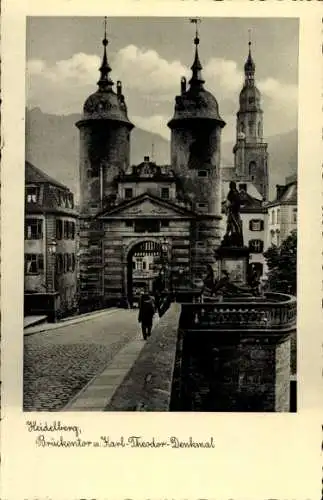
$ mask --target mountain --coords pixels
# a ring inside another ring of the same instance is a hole
[[[74,193],[78,193],[78,150],[79,132],[75,125],[82,115],[74,114],[64,116],[45,114],[38,107],[31,110],[26,110],[26,159],[70,188]],[[145,155],[151,156],[152,144],[154,145],[154,159],[159,164],[165,164],[169,163],[170,151],[170,143],[158,135],[136,128],[131,132],[131,164],[138,164],[143,161]]]
[[[69,187],[74,193],[78,194],[78,147],[79,133],[74,124],[80,119],[80,115],[74,114],[64,116],[45,114],[38,108],[26,111],[26,159],[45,172]],[[270,199],[274,196],[274,185],[284,183],[285,177],[297,171],[297,130],[268,138],[269,162],[271,193]],[[136,128],[132,131],[131,140],[131,164],[139,164],[145,155],[151,155],[152,145],[154,143],[154,160],[159,164],[167,164],[170,160],[170,145],[168,141],[159,135]],[[222,165],[233,165],[232,143],[222,143]]]

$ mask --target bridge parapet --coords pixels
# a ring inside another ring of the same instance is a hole
[[[264,297],[240,298],[226,299],[222,301],[211,301],[200,303],[182,303],[181,327],[190,330],[207,330],[236,331],[247,330],[251,332],[255,330],[267,332],[271,330],[279,332],[288,331],[296,327],[296,319],[297,307],[296,298],[287,294],[277,293],[267,293]]]
[[[290,391],[291,375],[291,366],[296,371],[296,319],[297,305],[295,297],[279,293],[268,293],[263,297],[238,297],[226,298],[221,301],[215,299],[200,303],[183,303],[179,329],[182,333],[182,341],[180,374],[179,405],[183,411],[287,411],[293,406]]]
[[[171,402],[178,336],[178,327],[181,310],[181,306],[174,302],[163,315],[154,329],[151,336],[146,343],[139,356],[122,383],[116,391],[105,411],[169,411]]]
[[[263,298],[226,299],[221,302],[187,303],[172,303],[160,319],[152,334],[126,377],[113,396],[106,410],[113,411],[290,411],[291,352],[291,340],[296,339],[296,299],[290,295],[269,293]]]

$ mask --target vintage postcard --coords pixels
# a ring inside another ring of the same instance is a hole
[[[1,180],[2,310],[2,496],[5,500],[62,499],[248,499],[313,500],[321,494],[322,357],[321,172],[321,113],[322,71],[320,10],[316,2],[200,2],[123,2],[118,6],[59,2],[46,8],[35,1],[24,7],[5,2],[2,32],[2,176]]]

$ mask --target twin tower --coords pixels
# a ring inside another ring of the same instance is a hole
[[[181,79],[181,92],[175,99],[174,115],[167,125],[171,130],[171,167],[191,205],[192,211],[196,214],[195,233],[191,235],[194,240],[201,243],[194,246],[195,255],[194,260],[212,263],[214,250],[220,243],[221,197],[221,170],[220,166],[221,144],[221,133],[225,123],[220,115],[217,101],[213,95],[205,89],[198,49],[200,40],[197,32],[194,39],[195,53],[190,80]],[[103,40],[104,50],[97,90],[85,101],[82,118],[76,125],[80,131],[80,216],[83,221],[90,220],[109,207],[115,198],[116,183],[115,179],[125,174],[130,165],[130,135],[134,126],[129,119],[121,82],[116,82],[116,88],[110,76],[111,70],[107,56],[108,41],[106,35]],[[256,186],[262,195],[266,195],[267,188],[266,175],[266,146],[263,141],[262,111],[260,105],[260,94],[254,82],[255,67],[249,48],[249,54],[245,67],[245,81],[240,96],[240,107],[237,117],[237,137],[234,149],[235,161],[235,175],[242,181],[252,181]]]

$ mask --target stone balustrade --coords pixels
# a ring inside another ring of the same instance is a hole
[[[223,331],[246,330],[250,331],[257,330],[278,330],[280,331],[289,330],[296,327],[296,308],[297,310],[296,298],[282,293],[267,293],[264,297],[225,299],[221,301],[212,301],[201,303],[182,303],[181,327],[186,329],[203,330],[219,330]]]

